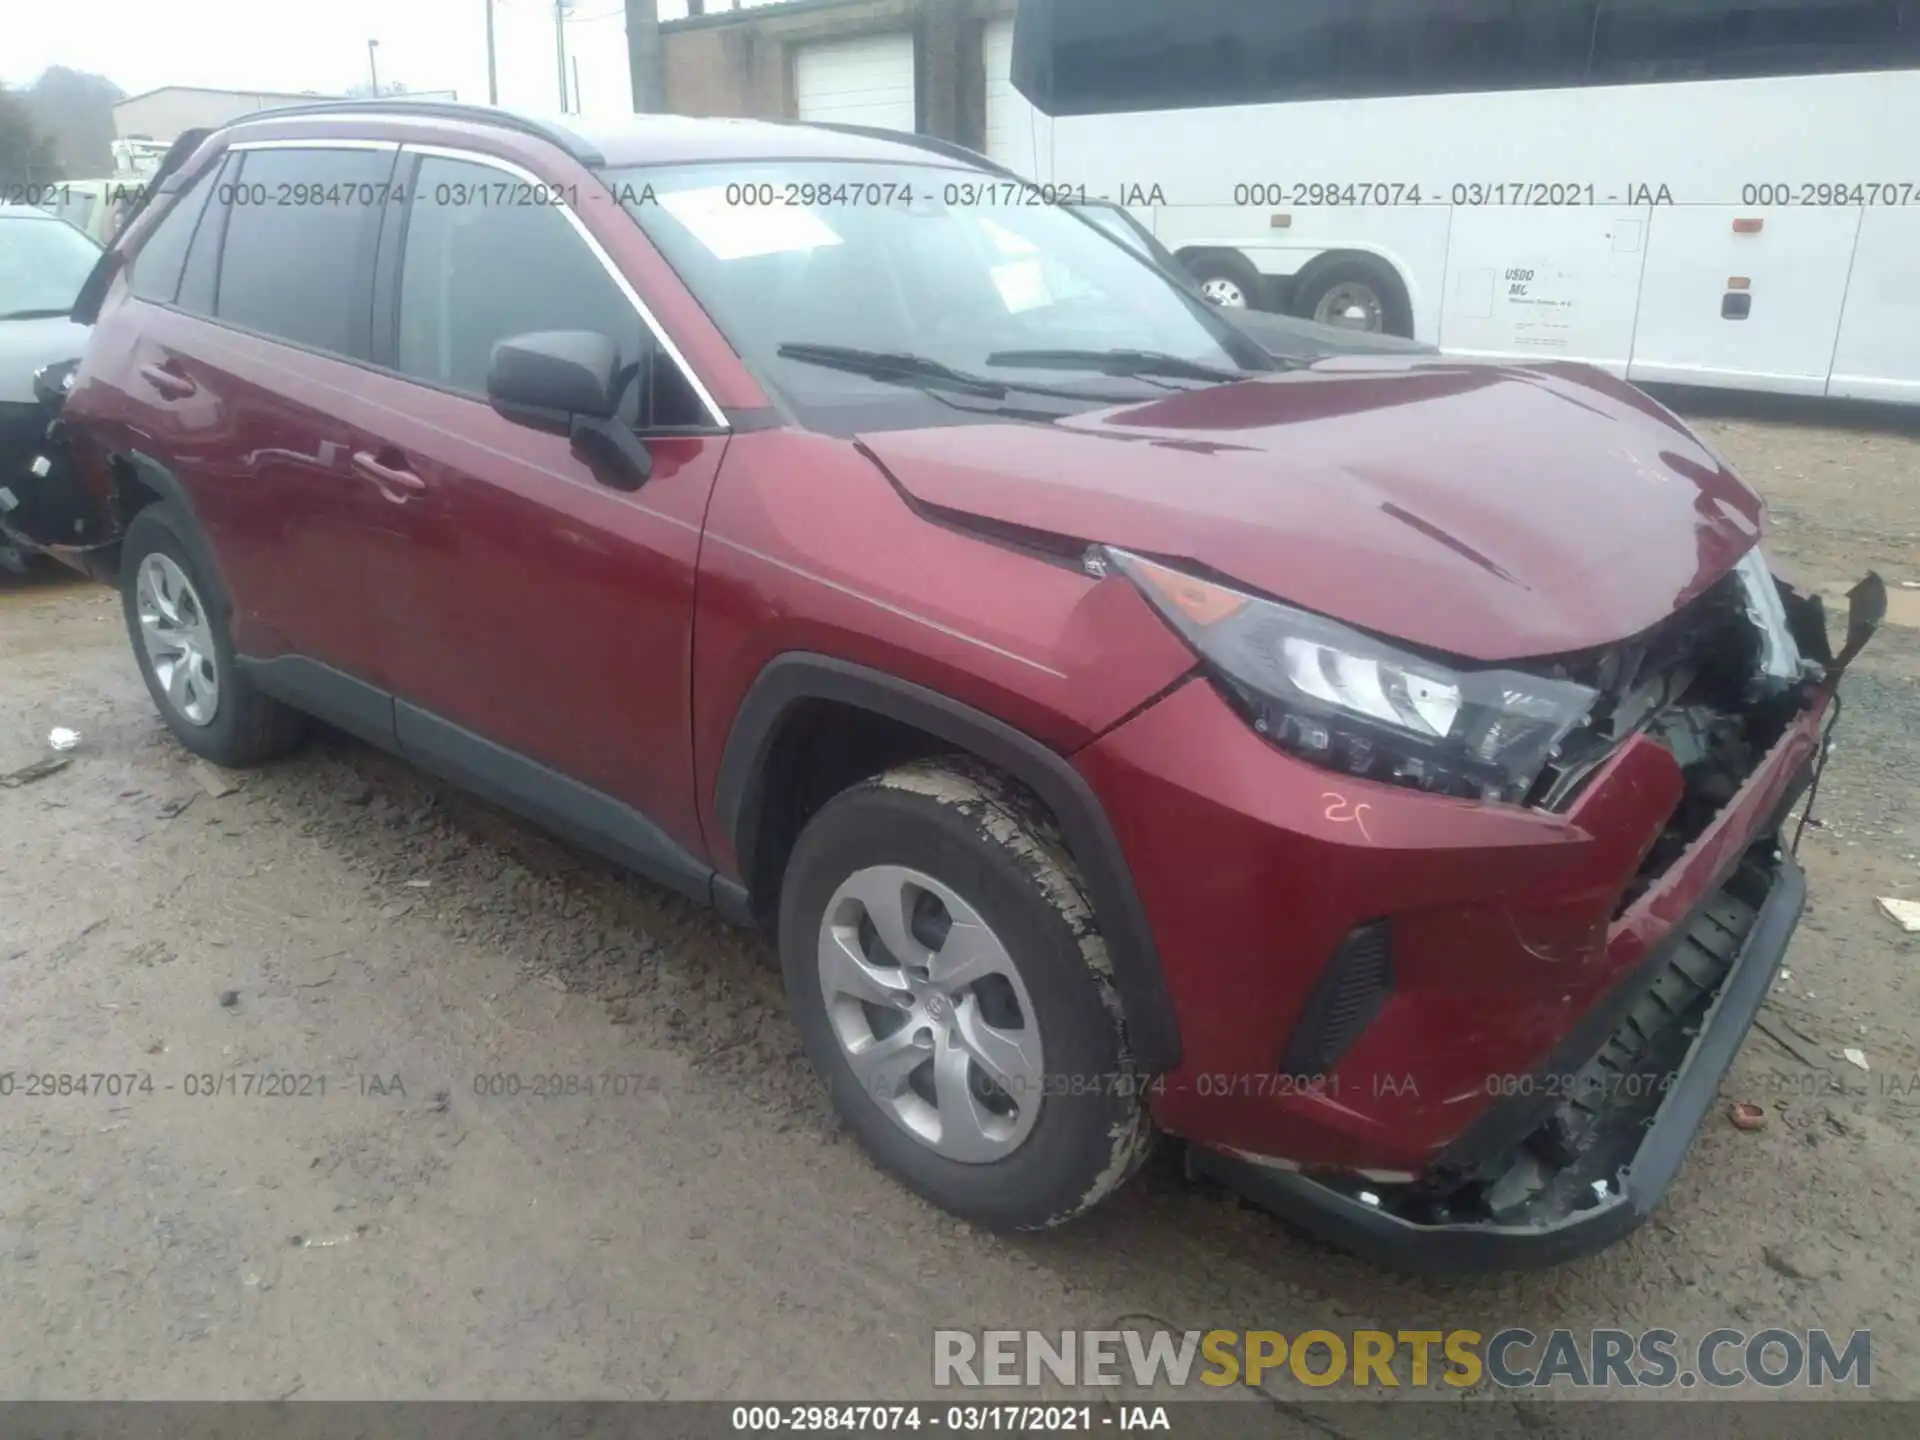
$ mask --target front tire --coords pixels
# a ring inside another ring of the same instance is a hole
[[[205,560],[193,526],[171,503],[161,502],[141,510],[128,527],[122,543],[120,587],[125,618],[136,659],[154,704],[177,739],[193,754],[225,766],[242,768],[289,751],[302,737],[303,716],[260,692],[237,664],[229,632],[229,608],[210,562]]]
[[[1184,257],[1183,262],[1205,298],[1220,308],[1232,310],[1259,309],[1263,290],[1263,282],[1259,272],[1241,256],[1227,251],[1204,251]]]
[[[1150,1151],[1153,1134],[1132,1065],[1106,953],[1074,865],[1037,800],[1006,777],[972,761],[938,760],[899,767],[840,794],[810,820],[793,848],[782,885],[779,942],[788,998],[803,1041],[847,1127],[877,1162],[942,1209],[992,1229],[1035,1230],[1069,1221],[1120,1187]]]

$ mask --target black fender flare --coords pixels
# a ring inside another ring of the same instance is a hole
[[[138,480],[156,493],[164,501],[177,504],[191,516],[193,512],[191,501],[183,484],[163,462],[140,451],[134,450],[122,453],[118,458],[124,462]]]
[[[198,566],[214,593],[212,598],[223,616],[230,620],[233,610],[232,595],[186,488],[169,467],[159,460],[140,451],[126,451],[118,457],[132,472],[135,479],[159,497],[161,502],[173,505],[188,522],[183,542],[192,548]],[[126,513],[123,502],[116,496],[114,522],[122,537],[133,516]]]
[[[1055,816],[1084,877],[1107,946],[1134,1060],[1143,1073],[1160,1074],[1176,1068],[1182,1055],[1179,1028],[1147,918],[1117,836],[1092,788],[1063,756],[1029,735],[988,714],[928,688],[844,660],[808,652],[786,652],[769,661],[748,690],[736,714],[722,757],[715,793],[716,815],[749,876],[756,847],[766,765],[785,721],[796,707],[810,701],[832,701],[893,718],[945,740],[1000,768],[1032,789]]]

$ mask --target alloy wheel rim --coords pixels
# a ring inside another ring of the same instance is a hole
[[[211,724],[218,714],[220,691],[218,664],[210,625],[204,604],[183,570],[169,556],[156,552],[142,560],[136,579],[136,606],[142,643],[152,671],[170,707],[186,722],[200,728]]]
[[[1333,286],[1318,302],[1313,318],[1318,323],[1342,328],[1380,333],[1384,327],[1384,302],[1374,288],[1362,282],[1348,281]]]
[[[1028,1138],[1040,1111],[1045,1070],[1040,1032],[1027,988],[1006,946],[967,901],[934,877],[905,867],[888,865],[863,868],[847,877],[828,902],[818,938],[818,969],[828,1020],[849,1067],[867,1095],[900,1127],[933,1152],[960,1163],[986,1164],[1008,1156]]]

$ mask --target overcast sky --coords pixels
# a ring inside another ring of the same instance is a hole
[[[53,4],[8,0],[0,54],[0,83],[25,86],[50,64],[103,74],[130,95],[168,85],[336,93],[368,80],[367,39],[378,39],[377,59],[381,84],[396,80],[415,90],[457,90],[462,101],[486,101],[485,0],[267,0],[63,0]],[[493,0],[500,99],[504,105],[549,113],[560,108],[553,0]],[[568,55],[578,57],[581,100],[586,113],[631,110],[622,0],[571,0],[567,34]],[[685,15],[685,0],[658,0],[662,19]]]

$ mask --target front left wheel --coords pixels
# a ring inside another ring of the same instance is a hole
[[[1069,1220],[1116,1190],[1146,1157],[1152,1138],[1105,952],[1074,863],[1035,798],[998,772],[969,761],[941,760],[899,767],[842,793],[811,818],[795,845],[784,876],[778,937],[788,998],[804,1043],[842,1118],[870,1155],[923,1196],[960,1217],[997,1229],[1038,1230]]]
[[[121,548],[121,591],[125,618],[136,659],[153,701],[173,734],[194,754],[224,766],[249,766],[285,752],[298,742],[304,724],[302,715],[259,691],[236,663],[216,575],[203,557],[192,523],[167,502],[143,508],[128,527]]]

